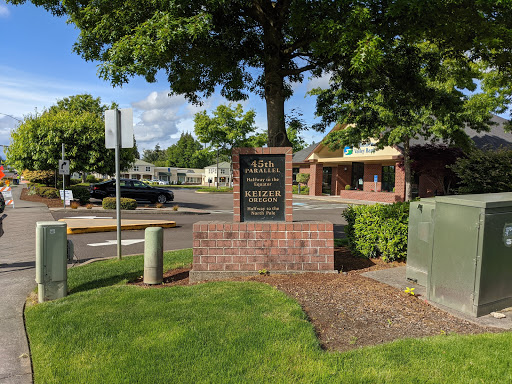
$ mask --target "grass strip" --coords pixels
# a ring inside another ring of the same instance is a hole
[[[121,261],[113,260],[95,263],[70,270],[69,283],[72,294],[66,298],[26,308],[26,320],[34,365],[35,383],[245,383],[499,383],[512,382],[512,333],[467,336],[445,335],[431,338],[403,340],[388,344],[341,353],[325,352],[320,348],[312,326],[296,301],[270,286],[252,282],[220,282],[155,289],[122,285],[128,280],[142,275],[142,257],[127,257]],[[165,266],[178,267],[191,263],[191,250],[166,253]]]

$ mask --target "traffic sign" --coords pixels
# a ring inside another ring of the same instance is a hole
[[[109,110],[105,111],[105,147],[111,149],[115,148],[117,140],[117,124],[120,123],[121,148],[133,148],[134,144],[133,137],[133,111],[130,107],[125,109],[113,110]]]
[[[69,160],[59,160],[59,174],[62,175],[69,175],[70,173],[70,164]]]

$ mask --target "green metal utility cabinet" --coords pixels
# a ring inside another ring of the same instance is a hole
[[[36,281],[38,285],[38,301],[41,302],[61,298],[67,296],[67,224],[63,222],[36,222]]]
[[[512,306],[512,193],[483,194],[436,197],[435,220],[432,259],[429,265],[427,291],[427,299],[476,317],[501,309]]]
[[[419,201],[410,202],[410,207],[408,233],[407,258],[406,278],[422,286],[426,286],[428,273],[429,263],[432,258],[432,250],[433,240],[434,222],[435,202],[435,198],[424,198]]]

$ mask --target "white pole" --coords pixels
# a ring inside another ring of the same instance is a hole
[[[115,161],[116,183],[116,208],[117,230],[117,256],[120,261],[122,257],[121,248],[121,217],[120,200],[121,196],[120,185],[120,159],[121,137],[121,112],[117,108],[115,111],[116,129],[115,152]]]
[[[63,205],[64,209],[66,208],[66,204],[65,187],[65,176],[63,173]],[[65,147],[63,142],[62,144],[62,158],[63,162],[65,158]]]

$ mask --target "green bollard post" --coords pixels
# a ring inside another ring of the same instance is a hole
[[[161,284],[163,281],[163,228],[159,227],[150,227],[145,229],[144,263],[144,277],[143,282],[146,284]]]

